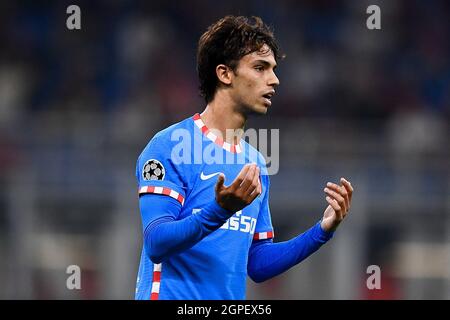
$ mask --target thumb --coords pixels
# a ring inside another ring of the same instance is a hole
[[[218,177],[218,179],[216,185],[216,191],[220,191],[223,188],[224,184],[225,177],[223,173],[220,173]]]

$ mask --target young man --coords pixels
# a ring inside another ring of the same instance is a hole
[[[305,259],[332,237],[333,233],[349,211],[353,191],[351,183],[342,178],[340,184],[328,183],[325,190],[328,205],[321,220],[310,229],[289,241],[274,243],[269,204],[269,179],[264,157],[241,138],[246,119],[251,114],[265,114],[271,105],[271,99],[279,82],[274,72],[279,56],[277,44],[272,33],[260,18],[251,18],[228,16],[211,25],[200,38],[197,56],[201,92],[207,103],[205,110],[156,134],[140,155],[137,163],[136,174],[138,180],[144,241],[137,281],[135,299],[245,299],[246,275],[257,282],[265,281],[283,272]]]

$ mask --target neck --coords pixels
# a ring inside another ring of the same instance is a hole
[[[226,103],[224,99],[219,99],[216,94],[215,99],[208,104],[205,109],[200,115],[203,121],[208,128],[220,131],[225,141],[232,144],[238,144],[242,137],[245,124],[247,119],[245,115],[241,112],[237,111],[237,107],[230,103]],[[230,102],[230,99],[226,100]]]

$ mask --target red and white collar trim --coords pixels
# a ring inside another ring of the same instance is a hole
[[[209,130],[200,117],[200,114],[196,113],[193,117],[194,122],[197,127],[202,131],[202,133],[206,135],[206,137],[224,149],[232,153],[238,153],[242,152],[241,144],[231,144],[227,142],[223,141],[223,139],[219,137],[217,137],[214,133]]]

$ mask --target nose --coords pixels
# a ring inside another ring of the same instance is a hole
[[[268,85],[269,85],[274,87],[279,85],[280,83],[280,82],[278,78],[274,72],[272,71],[270,79],[269,77]]]

